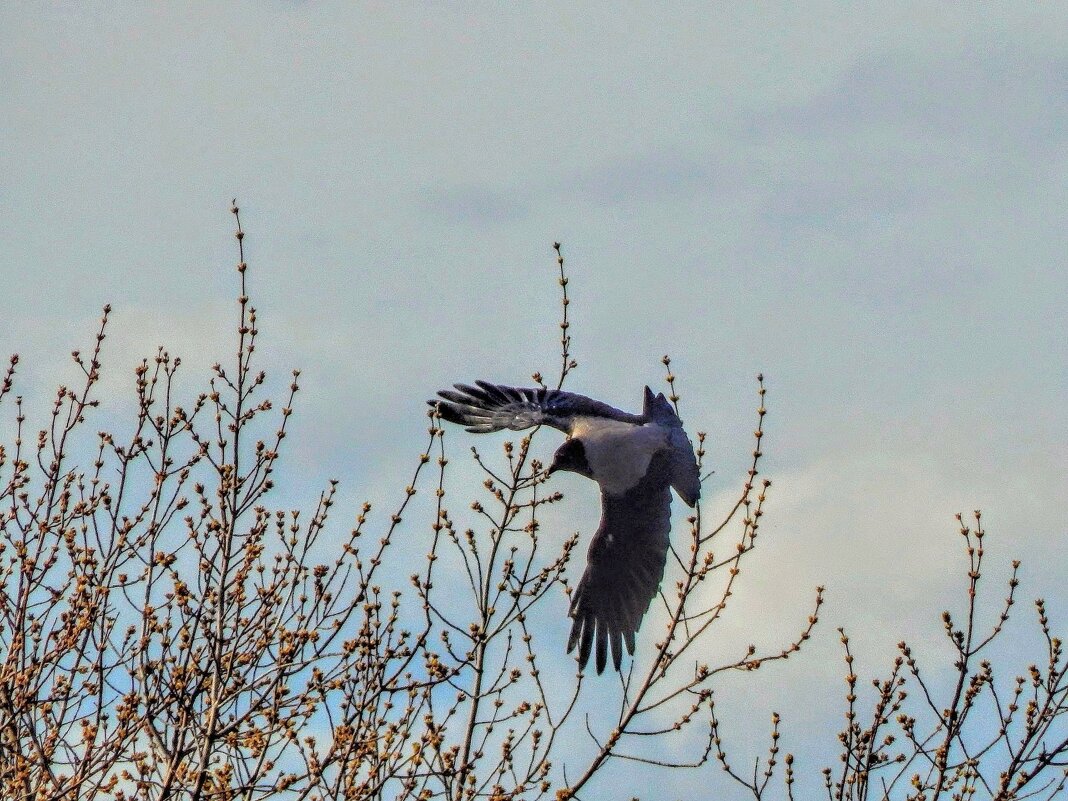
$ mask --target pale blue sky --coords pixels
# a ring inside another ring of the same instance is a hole
[[[346,501],[390,497],[422,443],[424,401],[438,386],[481,377],[518,384],[555,363],[557,306],[552,241],[563,241],[572,280],[576,389],[634,409],[643,384],[660,381],[662,353],[675,357],[687,421],[711,433],[712,495],[732,491],[749,446],[755,373],[764,371],[771,387],[767,469],[775,483],[764,543],[731,624],[743,641],[791,627],[815,583],[829,585],[827,622],[813,656],[764,676],[766,702],[800,723],[837,722],[814,703],[789,709],[788,693],[838,694],[833,625],[867,628],[857,646],[880,670],[894,642],[938,627],[915,610],[944,604],[958,547],[952,514],[983,507],[996,559],[1024,558],[1024,596],[1046,595],[1064,612],[1068,410],[1068,13],[1063,5],[807,4],[803,7],[695,6],[668,12],[648,6],[549,4],[507,9],[491,4],[435,8],[278,2],[150,7],[143,4],[6,4],[0,11],[0,346],[23,354],[23,392],[32,397],[53,384],[67,353],[87,340],[100,305],[115,305],[114,337],[107,353],[117,387],[136,358],[163,342],[199,371],[229,350],[234,280],[229,198],[241,201],[268,366],[304,368],[306,390],[295,426],[296,465],[311,485],[342,477]],[[597,516],[594,498],[576,482],[568,526],[589,531]]]

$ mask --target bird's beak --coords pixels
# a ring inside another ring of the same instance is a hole
[[[546,472],[547,475],[550,475],[557,471],[558,468],[555,462],[549,466]]]

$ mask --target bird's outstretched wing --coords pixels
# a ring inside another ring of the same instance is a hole
[[[658,590],[664,571],[669,544],[671,460],[670,452],[661,452],[654,456],[645,477],[626,493],[614,497],[602,492],[602,520],[588,550],[587,567],[572,598],[569,615],[574,619],[568,643],[569,653],[577,646],[580,669],[584,667],[596,646],[596,669],[599,674],[605,669],[609,649],[615,668],[620,670],[623,644],[632,655],[635,645],[635,634],[651,602]]]
[[[570,434],[575,419],[582,417],[599,417],[640,425],[646,420],[643,416],[626,413],[607,404],[575,393],[545,388],[517,388],[476,381],[475,386],[456,384],[454,390],[439,390],[440,400],[429,400],[429,404],[438,408],[443,419],[466,427],[467,431],[474,433],[487,433],[504,429],[521,430],[540,425],[548,425]]]

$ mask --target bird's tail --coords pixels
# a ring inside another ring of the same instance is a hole
[[[682,423],[671,404],[662,392],[655,395],[647,385],[645,391],[643,414],[649,420],[663,426],[672,427],[681,427]]]
[[[699,472],[691,443],[683,430],[682,422],[672,405],[662,393],[655,395],[647,385],[645,390],[644,413],[646,418],[669,429],[671,460],[670,473],[672,486],[688,506],[694,507],[700,496],[701,488]]]

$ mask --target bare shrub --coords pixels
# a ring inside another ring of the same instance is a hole
[[[707,661],[714,629],[726,612],[746,558],[756,546],[769,483],[761,477],[765,388],[761,377],[752,457],[735,501],[716,516],[704,503],[676,531],[667,573],[637,651],[623,672],[595,679],[577,671],[552,627],[565,607],[580,534],[544,536],[539,520],[547,505],[561,502],[537,457],[539,431],[504,445],[495,458],[471,451],[481,484],[457,490],[444,430],[431,411],[426,441],[392,511],[378,519],[365,503],[349,529],[333,519],[337,482],[332,480],[305,509],[276,509],[267,502],[282,469],[299,372],[276,402],[256,361],[258,318],[249,298],[239,211],[234,205],[240,286],[235,351],[226,365],[216,364],[202,392],[181,400],[179,359],[161,349],[134,372],[133,415],[116,430],[93,432],[109,308],[88,354],[72,354],[82,377],[77,387],[60,387],[41,431],[28,432],[22,399],[13,396],[18,358],[13,356],[0,388],[0,408],[13,408],[14,436],[0,457],[0,791],[10,799],[461,799],[576,798],[622,762],[680,768],[719,764],[760,799],[779,766],[778,721],[767,761],[748,779],[728,764],[714,705],[713,681],[726,671],[749,672],[795,653],[810,636],[823,600],[820,587],[794,641],[765,653],[752,647],[720,662]],[[1021,797],[1034,786],[1058,793],[1066,744],[1052,737],[1066,702],[1061,648],[1038,609],[1050,659],[1004,695],[976,655],[1001,631],[1002,620],[984,640],[974,634],[974,605],[962,630],[947,615],[945,628],[957,651],[957,687],[944,716],[906,647],[878,692],[872,725],[860,724],[850,655],[849,726],[842,734],[843,771],[826,779],[831,798],[906,797]],[[564,258],[556,247],[562,298],[559,388],[574,370]],[[985,697],[1001,722],[989,745],[975,746],[962,732]],[[923,724],[901,705],[904,682],[913,681],[935,721]],[[982,529],[966,530],[974,596],[982,554]],[[904,751],[892,752],[884,731],[898,714]],[[680,399],[670,359],[665,357],[666,382],[676,410]],[[792,797],[793,759],[785,757],[785,790]],[[1007,748],[1003,778],[987,768]],[[697,458],[704,465],[705,435],[696,433]],[[889,769],[897,773],[877,786],[874,777]]]
[[[971,525],[956,515],[966,554],[964,611],[959,619],[947,610],[940,615],[946,645],[936,661],[922,668],[910,645],[902,640],[887,676],[871,679],[871,707],[863,709],[860,683],[847,632],[839,628],[846,669],[845,726],[838,734],[839,766],[823,768],[823,782],[829,801],[934,801],[942,798],[1011,801],[1061,798],[1068,781],[1068,671],[1061,639],[1053,635],[1043,599],[1035,601],[1038,627],[1046,652],[1017,675],[1006,680],[1006,669],[996,669],[991,652],[1004,636],[1017,595],[1019,561],[1013,561],[1006,596],[993,620],[983,621],[978,603],[985,556],[982,517],[978,510]],[[757,758],[753,773],[738,771],[721,746],[716,755],[723,769],[758,801],[772,795],[781,735],[779,715],[774,715],[769,752],[763,763]],[[786,755],[782,776],[786,798],[794,798],[795,766],[792,756]]]
[[[331,481],[308,510],[273,510],[265,500],[277,480],[299,377],[296,371],[279,407],[267,394],[266,375],[254,368],[259,322],[248,297],[240,213],[234,205],[240,286],[236,348],[230,365],[216,364],[205,390],[182,404],[176,381],[182,362],[162,349],[135,369],[135,416],[129,433],[90,433],[110,308],[105,312],[90,355],[72,354],[84,378],[77,388],[59,388],[45,429],[29,435],[21,398],[15,398],[14,444],[0,450],[0,786],[6,799],[118,798],[529,798],[574,796],[613,759],[642,759],[626,752],[627,742],[681,736],[711,704],[710,679],[723,670],[749,670],[797,650],[816,620],[813,614],[797,642],[774,654],[749,653],[724,665],[705,665],[701,645],[724,611],[743,559],[755,545],[768,482],[757,481],[762,427],[740,497],[721,522],[709,527],[699,511],[690,519],[663,592],[665,626],[621,680],[616,722],[600,733],[586,723],[596,747],[579,763],[561,743],[582,733],[564,729],[584,706],[588,683],[580,673],[566,687],[546,686],[541,667],[545,660],[569,660],[538,624],[546,599],[569,591],[568,568],[579,535],[549,548],[539,532],[538,512],[560,499],[531,450],[535,434],[504,446],[502,459],[474,458],[486,481],[461,527],[445,505],[447,457],[442,429],[432,415],[427,444],[395,509],[371,537],[367,504],[346,534],[331,520],[337,481]],[[407,527],[397,548],[404,513],[431,471],[434,517],[422,534]],[[563,312],[559,387],[572,371],[565,264],[557,246]],[[709,608],[696,606],[696,588],[723,575],[721,599]],[[738,520],[735,544],[717,561],[710,547]],[[405,589],[396,579],[420,550],[427,555]],[[18,358],[13,356],[0,392],[0,403],[11,397]],[[442,558],[451,562],[448,592],[437,589]],[[666,356],[673,403],[679,401]],[[707,760],[712,741],[692,762]]]

